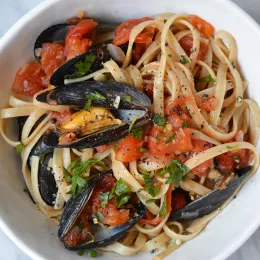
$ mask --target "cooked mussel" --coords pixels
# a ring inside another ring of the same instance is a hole
[[[89,71],[90,72],[94,72],[102,68],[104,62],[108,61],[111,57],[108,51],[106,46],[101,47],[103,48],[97,48],[93,47],[89,49],[86,53],[82,54],[71,59],[57,69],[53,74],[50,79],[50,84],[55,86],[58,87],[64,86],[64,80],[67,78],[72,78],[76,77],[77,68],[77,64],[82,63],[80,62],[84,63],[89,57],[91,60],[91,65]],[[92,57],[94,57],[93,61]]]
[[[53,170],[49,166],[49,161],[53,156],[53,149],[45,144],[41,138],[36,144],[33,148],[28,158],[28,167],[31,168],[31,166],[32,156],[36,156],[41,157],[40,163],[39,164],[38,177],[38,181],[40,194],[42,198],[49,206],[53,206],[53,202],[57,193],[58,189],[57,188]],[[27,119],[27,117],[20,117],[18,118],[19,138],[21,138],[21,134],[23,126]],[[39,121],[40,122],[41,118]]]
[[[142,92],[137,89],[121,83],[113,82],[102,82],[91,81],[72,84],[65,88],[58,88],[42,93],[36,97],[37,101],[54,105],[61,105],[83,107],[86,103],[87,98],[94,93],[98,93],[102,98],[93,100],[91,104],[92,106],[89,111],[81,110],[73,114],[72,121],[52,131],[44,136],[44,141],[46,145],[53,147],[86,148],[99,146],[119,139],[127,135],[131,124],[135,120],[134,128],[140,127],[142,128],[151,122],[150,112],[148,111],[151,105],[150,99]]]
[[[79,244],[77,243],[72,245],[70,240],[71,236],[67,236],[69,239],[69,246],[67,242],[66,235],[70,232],[72,233],[76,232],[80,232],[80,228],[84,231],[83,227],[79,226],[81,222],[80,223],[76,222],[79,217],[85,214],[84,210],[92,194],[93,190],[100,180],[104,178],[104,176],[112,175],[112,170],[100,174],[88,181],[87,186],[81,191],[79,195],[75,197],[71,197],[66,204],[63,211],[60,222],[59,226],[58,235],[59,239],[64,243],[66,248],[72,250],[86,249],[97,248],[103,247],[114,243],[122,238],[139,220],[143,216],[145,212],[145,206],[141,203],[134,204],[124,207],[128,209],[130,214],[129,216],[131,218],[125,223],[119,226],[112,228],[105,227],[104,225],[100,225],[100,223],[94,224],[93,220],[88,216],[88,222],[87,227],[90,227],[90,231],[91,235],[89,238],[84,234],[85,238],[82,242],[82,239]],[[72,227],[76,230],[71,231]]]
[[[247,166],[236,171],[236,176],[227,184],[225,188],[221,188],[217,189],[198,199],[192,202],[182,209],[178,211],[171,214],[168,220],[180,221],[189,220],[193,220],[202,217],[211,213],[216,210],[233,194],[236,189],[243,181],[248,175],[252,168],[251,166]]]

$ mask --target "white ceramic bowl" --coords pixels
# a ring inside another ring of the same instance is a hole
[[[126,19],[152,15],[164,12],[173,12],[178,13],[183,12],[197,14],[212,23],[216,29],[223,29],[232,33],[237,41],[239,53],[239,60],[244,74],[249,83],[249,95],[260,103],[259,79],[260,41],[260,30],[257,23],[235,5],[227,0],[147,0],[133,0],[129,1],[111,0],[52,0],[44,2],[30,12],[14,25],[1,40],[0,45],[0,103],[2,107],[7,103],[11,85],[15,74],[19,67],[33,59],[33,45],[38,34],[44,29],[51,25],[65,20],[70,17],[74,16],[79,9],[87,10],[88,14],[103,21],[122,21]],[[0,226],[13,241],[33,259],[61,259],[65,260],[74,259],[82,259],[75,252],[66,251],[57,237],[57,227],[37,210],[27,194],[23,190],[24,186],[21,175],[20,161],[13,148],[9,147],[1,138],[0,141]],[[174,258],[180,260],[215,260],[225,259],[239,247],[256,229],[260,223],[260,204],[256,201],[260,196],[260,175],[256,174],[243,188],[236,198],[218,217],[214,219],[198,237],[185,244],[167,259]],[[116,254],[106,254],[99,259],[113,259]],[[152,259],[151,253],[142,255],[143,260]],[[129,259],[129,257],[124,258],[117,255],[116,259]],[[140,259],[140,255],[131,257],[131,259]]]

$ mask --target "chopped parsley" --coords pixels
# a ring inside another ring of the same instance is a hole
[[[96,251],[92,249],[88,251],[88,256],[94,258],[98,257],[97,256],[97,251]]]
[[[172,58],[172,54],[168,54],[168,57],[171,58]]]
[[[40,158],[40,162],[43,163],[46,155],[49,153],[53,152],[55,150],[52,148],[50,149],[49,149],[45,151],[42,153],[41,152]]]
[[[166,124],[166,119],[162,116],[156,113],[155,113],[152,120],[153,120],[153,122],[157,125],[164,127]]]
[[[80,230],[83,230],[84,228],[84,223],[80,222],[77,226]]]
[[[136,127],[138,128],[134,128],[131,133],[131,134],[137,138],[138,140],[142,140],[143,132],[141,127]]]
[[[146,202],[147,204],[155,202],[155,200],[153,199],[148,199],[150,200],[146,200]]]
[[[181,63],[185,65],[185,64],[189,63],[189,59],[188,59],[183,55],[181,56],[182,60],[181,58]]]
[[[176,133],[174,133],[170,136],[166,136],[165,139],[166,137],[166,143],[173,141],[176,136]]]
[[[82,248],[81,250],[79,250],[77,254],[80,256],[83,256],[85,252]]]
[[[65,176],[66,181],[70,183],[72,182],[72,176],[69,171],[65,168],[63,168],[63,172]]]
[[[88,54],[90,55],[86,55],[85,60],[84,62],[80,61],[79,61],[74,65],[75,69],[75,72],[73,74],[69,75],[65,75],[65,79],[69,79],[82,77],[89,72],[90,72],[90,69],[96,58],[96,57],[97,56],[92,53]]]
[[[185,165],[180,163],[179,160],[172,160],[169,166],[165,166],[163,170],[157,173],[159,175],[164,175],[168,172],[170,176],[167,179],[166,183],[170,183],[174,185],[175,187],[179,187],[180,182],[184,179],[185,175],[189,170],[189,168]]]
[[[149,150],[146,148],[142,147],[141,149],[140,147],[140,152],[143,153],[147,152]]]
[[[167,204],[166,199],[164,196],[164,200],[161,208],[159,212],[159,217],[161,217],[166,216],[167,212]]]
[[[94,214],[98,221],[100,223],[104,221],[104,217],[102,213],[100,212],[95,212]]]
[[[116,205],[118,208],[127,203],[130,198],[130,196],[126,194],[123,194],[117,198],[116,201]]]
[[[16,146],[16,152],[19,154],[21,154],[23,150],[25,147],[25,146],[22,141]]]
[[[216,82],[216,81],[210,74],[209,76],[198,79],[195,79],[196,82]]]
[[[101,94],[96,91],[95,93],[90,93],[88,96],[87,94],[86,103],[84,107],[84,110],[89,111],[92,103],[92,101],[99,100],[104,100],[105,98],[105,97],[101,95]]]
[[[132,99],[132,97],[128,95],[126,95],[122,97],[123,100],[128,102],[131,103]]]
[[[182,128],[188,128],[187,122],[186,124],[183,120],[182,124]]]
[[[238,145],[234,145],[236,146],[227,146],[225,147],[229,150],[238,150],[239,149]]]
[[[140,116],[136,115],[130,125],[129,128],[128,132],[131,133],[133,127],[135,123],[139,117]]]
[[[121,177],[116,183],[114,187],[115,189],[114,188],[114,192],[117,196],[121,196],[122,194],[130,192],[131,190],[123,181]]]
[[[149,175],[145,175],[143,176],[145,185],[145,190],[153,197],[155,197],[159,190],[155,187],[153,182],[150,176]]]
[[[70,172],[70,170],[72,171],[71,184],[72,185],[70,193],[74,196],[74,197],[78,195],[83,188],[87,185],[87,181],[81,177],[81,176],[86,168],[95,164],[101,162],[100,160],[91,158],[85,162],[81,162],[81,160],[74,161],[68,166],[67,171]]]
[[[103,208],[105,208],[106,204],[107,205],[109,198],[109,192],[102,193],[102,191],[99,195],[99,196],[101,199],[101,203],[100,207]]]

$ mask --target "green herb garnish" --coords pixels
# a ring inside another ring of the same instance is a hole
[[[117,196],[121,196],[122,194],[127,193],[131,191],[131,187],[130,189],[123,181],[121,177],[116,183],[114,187],[115,187],[114,192]]]
[[[130,196],[126,194],[122,194],[122,195],[118,197],[116,201],[116,205],[118,208],[127,203],[130,197]]]
[[[84,223],[80,222],[77,226],[80,230],[83,230],[84,228]]]
[[[80,256],[83,256],[85,252],[82,248],[81,250],[79,250],[77,254]]]
[[[65,75],[65,79],[70,79],[82,77],[89,72],[92,65],[96,58],[96,57],[97,56],[92,53],[88,54],[90,55],[86,55],[85,60],[84,62],[80,61],[79,61],[74,65],[75,69],[76,69],[74,73],[70,75]]]
[[[133,127],[135,123],[139,117],[140,116],[136,115],[130,125],[129,128],[128,132],[131,133]]]
[[[138,127],[134,129],[131,131],[131,134],[134,136],[139,140],[142,140],[142,134],[143,136],[142,128],[140,127]]]
[[[241,103],[243,99],[241,96],[238,96],[237,99],[237,103]]]
[[[131,103],[132,99],[132,97],[128,95],[126,95],[122,97],[123,100],[128,102]]]
[[[159,217],[161,217],[166,216],[167,212],[167,204],[166,199],[164,196],[164,200],[161,208],[159,212]]]
[[[98,221],[100,223],[104,221],[104,217],[102,213],[100,212],[95,212],[94,214]]]
[[[148,199],[150,200],[146,200],[146,202],[147,204],[155,202],[155,200],[153,199]]]
[[[70,173],[66,168],[63,168],[63,172],[65,176],[66,181],[70,183],[72,182],[72,177],[73,177]]]
[[[153,197],[155,197],[158,192],[158,189],[155,187],[153,182],[150,176],[149,175],[145,175],[143,176],[145,185],[145,190]]]
[[[170,176],[167,179],[166,183],[170,183],[174,185],[176,187],[178,187],[181,181],[184,179],[185,175],[189,170],[189,169],[186,165],[182,164],[177,160],[172,160],[170,165],[169,166],[165,166],[163,170],[157,173],[159,175],[163,175],[167,173],[169,173]]]
[[[97,251],[96,251],[92,249],[88,251],[88,256],[94,258],[98,257],[97,256]]]
[[[25,146],[22,141],[16,146],[16,152],[19,154],[21,154],[23,150],[25,147]]]
[[[41,152],[40,158],[40,162],[43,163],[46,155],[49,153],[53,152],[54,151],[53,147],[52,149],[49,149],[45,151],[42,153]]]
[[[84,107],[84,110],[89,111],[90,111],[90,106],[91,108],[92,101],[99,100],[104,100],[105,98],[105,97],[101,95],[101,94],[96,91],[95,93],[90,93],[88,96],[87,94],[86,103]]]
[[[156,113],[155,113],[153,118],[153,122],[157,125],[164,127],[166,124],[166,119],[162,116]]]
[[[186,64],[189,63],[189,59],[188,59],[183,55],[180,57],[182,58],[181,61],[182,64]]]
[[[166,136],[166,143],[173,141],[176,136],[176,133],[174,133],[170,136]]]
[[[143,153],[147,152],[149,150],[146,148],[142,147],[141,149],[140,147],[140,152]]]
[[[109,198],[109,193],[111,192],[107,192],[103,193],[101,192],[99,195],[100,199],[101,197],[101,202],[102,202],[100,206],[101,208],[105,208],[106,204],[107,205]]]
[[[72,171],[71,184],[72,185],[71,192],[73,196],[77,196],[84,187],[86,186],[87,182],[86,180],[81,177],[87,167],[91,166],[97,163],[101,163],[101,161],[97,159],[93,159],[91,158],[85,162],[81,162],[81,160],[73,161],[68,167],[67,171],[69,172],[70,170]]]
[[[194,80],[197,82],[216,82],[216,80],[210,75],[209,76],[202,78]]]
[[[238,150],[239,149],[238,145],[234,145],[236,146],[226,146],[227,149],[232,150]]]
[[[172,58],[172,54],[168,54],[168,57],[171,58]]]
[[[186,124],[183,120],[182,124],[182,128],[188,128],[187,122]]]

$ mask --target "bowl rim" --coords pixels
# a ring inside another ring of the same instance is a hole
[[[23,28],[26,23],[30,22],[30,20],[34,20],[37,15],[43,12],[51,6],[55,4],[64,1],[62,0],[52,0],[44,1],[44,0],[36,6],[27,13],[14,24],[3,36],[0,40],[0,55],[7,46],[12,39],[17,33],[17,32]],[[253,221],[249,224],[241,231],[240,236],[233,241],[232,246],[228,245],[220,251],[218,255],[210,260],[223,260],[227,258],[244,244],[260,225],[260,218],[256,215],[252,217]],[[27,255],[33,259],[48,260],[47,258],[43,257],[37,252],[30,248],[29,246],[16,236],[15,231],[0,217],[0,228],[15,245],[20,249]],[[251,16],[235,3],[230,0],[216,0],[225,6],[240,15],[260,37],[260,26]]]

